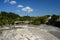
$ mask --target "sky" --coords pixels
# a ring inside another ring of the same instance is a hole
[[[0,0],[0,13],[1,11],[12,12],[18,14],[21,16],[27,16],[25,15],[34,16],[40,16],[47,15],[51,15],[55,14],[60,15],[60,0]]]

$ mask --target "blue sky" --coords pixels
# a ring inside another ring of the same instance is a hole
[[[60,0],[0,0],[0,11],[2,11],[13,12],[22,16],[27,15],[27,12],[29,16],[37,16],[50,15],[55,14],[60,15]]]

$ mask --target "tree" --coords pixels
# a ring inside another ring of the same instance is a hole
[[[0,14],[0,26],[8,24],[10,25],[11,24],[15,24],[13,23],[18,20],[20,19],[17,19],[21,17],[17,14],[10,12],[9,13],[7,12],[2,11]]]
[[[29,16],[22,16],[21,18],[20,16],[20,21],[30,21],[31,19],[31,17]]]
[[[47,18],[47,16],[40,16],[42,17],[38,17],[34,18],[33,22],[37,24],[39,23],[40,24],[44,24],[46,22]]]
[[[55,24],[57,20],[58,18],[59,20],[59,15],[52,15],[50,20],[47,22],[51,25],[55,25]]]

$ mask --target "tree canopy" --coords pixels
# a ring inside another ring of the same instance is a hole
[[[20,18],[20,16],[14,13],[10,12],[9,13],[7,12],[2,11],[1,13],[0,11],[0,25],[11,24],[15,23],[13,22],[16,21],[17,18]]]
[[[9,24],[14,24],[15,21],[32,21],[31,24],[39,25],[42,24],[46,23],[47,20],[49,16],[53,17],[49,20],[48,21],[49,24],[54,24],[55,23],[58,18],[59,20],[60,15],[48,15],[36,17],[26,16],[21,16],[15,13],[11,12],[6,12],[2,11],[1,13],[0,11],[0,26],[8,24],[11,25]]]

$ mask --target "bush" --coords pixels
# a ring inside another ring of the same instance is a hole
[[[54,24],[54,26],[59,27],[60,29],[60,21],[56,21]]]
[[[33,22],[34,25],[38,25],[42,24],[38,21]]]

